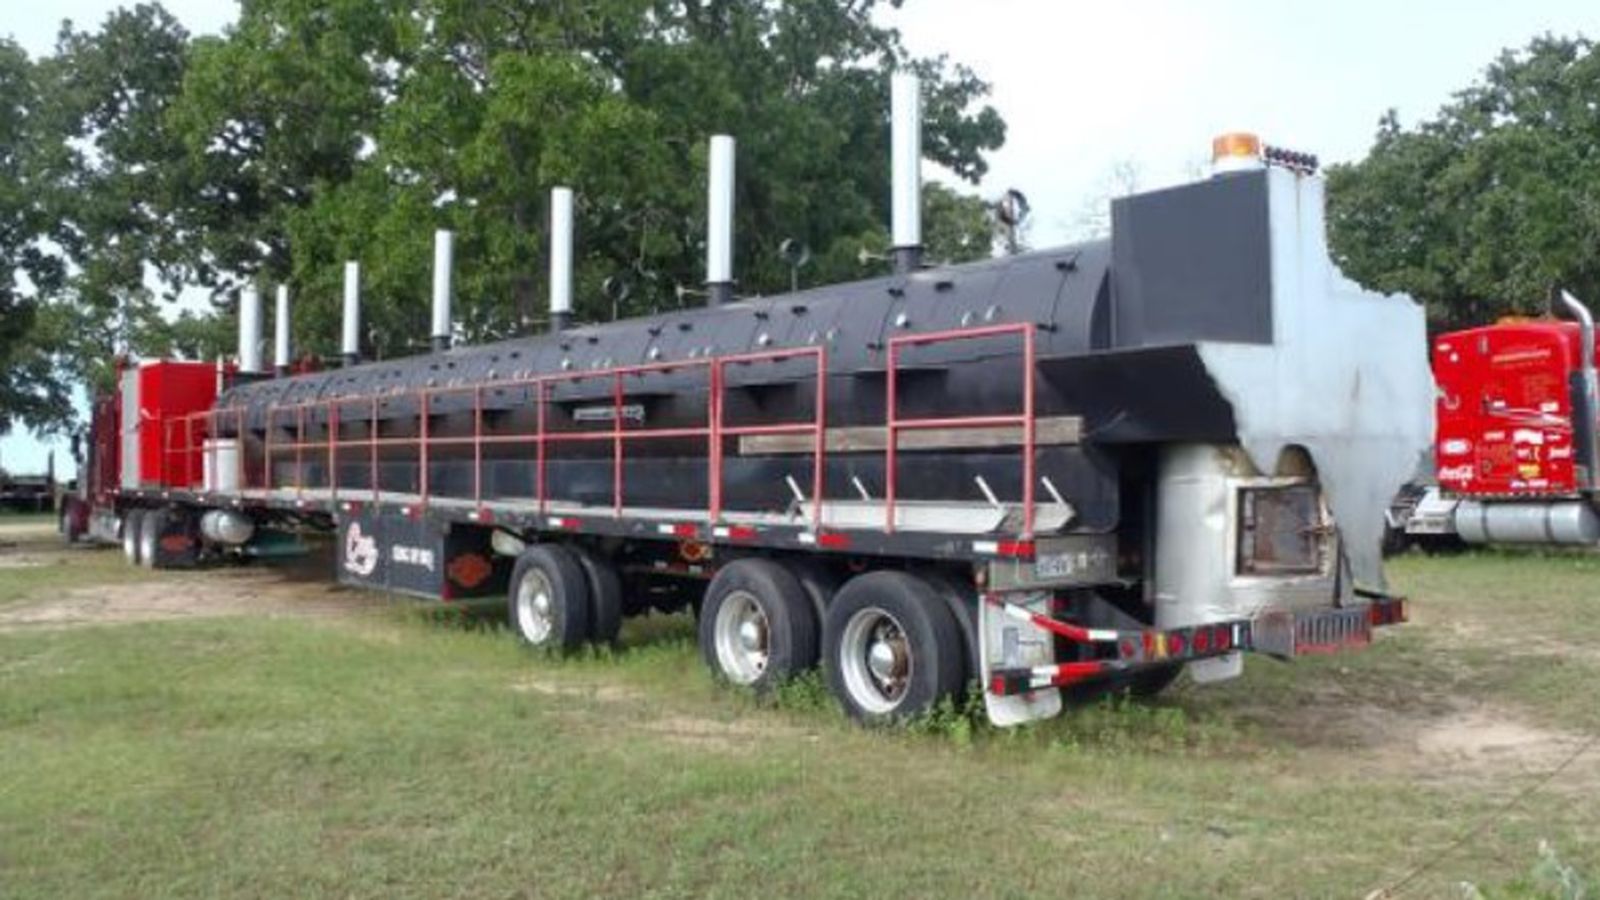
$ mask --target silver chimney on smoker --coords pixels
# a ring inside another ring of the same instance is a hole
[[[253,285],[242,288],[240,295],[238,313],[238,346],[237,350],[238,370],[241,374],[259,374],[263,371],[262,342],[262,304],[259,290]]]
[[[289,371],[291,353],[290,344],[290,299],[288,286],[280,284],[277,288],[274,324],[274,363],[275,373],[280,377],[287,375]]]
[[[922,266],[921,183],[922,130],[920,80],[912,73],[896,73],[891,78],[892,240],[892,255],[897,273],[909,273]]]
[[[360,271],[359,262],[347,260],[344,271],[342,335],[341,352],[343,364],[349,366],[357,364],[360,359],[360,310],[359,305],[360,283]]]
[[[549,328],[550,332],[559,332],[571,327],[573,281],[573,191],[567,187],[554,187],[550,195]]]
[[[715,135],[710,141],[708,190],[706,288],[708,306],[718,306],[734,300],[733,270],[733,231],[735,164],[735,139],[726,135]]]
[[[432,317],[431,346],[434,352],[448,350],[451,345],[453,328],[451,312],[452,294],[453,232],[443,229],[435,231],[432,294]]]

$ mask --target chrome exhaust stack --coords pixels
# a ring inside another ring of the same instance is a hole
[[[706,286],[708,306],[719,306],[734,300],[733,263],[733,235],[735,164],[735,139],[726,135],[715,135],[710,140],[708,192]]]
[[[261,297],[258,289],[254,285],[244,287],[240,294],[238,312],[238,344],[237,351],[238,373],[245,375],[260,375],[263,370],[262,345],[262,322],[263,314]]]
[[[908,73],[896,73],[891,78],[892,244],[891,252],[896,272],[904,274],[921,269],[923,256],[921,193],[922,126],[920,81],[916,75]]]
[[[290,341],[290,298],[288,285],[277,286],[274,322],[274,365],[275,373],[279,378],[289,374],[291,350]]]
[[[360,283],[360,270],[359,263],[355,261],[346,261],[344,270],[341,356],[344,366],[352,366],[360,362],[360,309],[359,305]]]
[[[549,331],[556,334],[571,327],[573,283],[573,212],[574,204],[573,191],[567,187],[554,187],[550,195]]]
[[[437,353],[451,348],[453,326],[451,312],[452,294],[453,232],[441,229],[435,232],[432,290],[432,326],[430,340],[432,350]]]
[[[1600,413],[1600,379],[1596,367],[1596,328],[1594,319],[1589,309],[1569,292],[1562,290],[1557,295],[1566,313],[1580,325],[1580,369],[1572,386],[1575,457],[1582,469],[1579,480],[1580,487],[1589,492],[1600,490],[1600,432],[1600,424],[1596,421]]]

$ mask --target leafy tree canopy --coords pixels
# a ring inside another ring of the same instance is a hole
[[[289,283],[296,296],[295,340],[306,352],[333,352],[342,261],[361,260],[369,353],[413,351],[426,333],[429,244],[435,227],[457,231],[457,312],[469,340],[509,334],[542,316],[547,189],[564,182],[580,195],[579,317],[602,320],[613,313],[601,282],[616,276],[630,288],[622,314],[675,304],[702,279],[705,143],[715,131],[739,137],[738,272],[743,293],[784,290],[793,274],[777,248],[788,237],[812,249],[800,280],[818,284],[872,273],[860,260],[887,247],[887,74],[908,66],[925,76],[928,156],[973,183],[1006,131],[975,74],[945,59],[910,60],[896,32],[873,23],[879,0],[625,0],[485,3],[474,0],[244,0],[238,23],[221,36],[193,38],[156,2],[118,9],[91,31],[64,22],[54,54],[33,62],[11,43],[0,43],[0,381],[0,425],[60,431],[71,424],[70,384],[108,385],[115,354],[208,356],[229,350],[234,297],[246,282]],[[992,217],[978,198],[934,184],[925,210],[930,258],[954,261],[987,255],[994,244]],[[210,290],[216,309],[173,317],[165,303],[195,284]]]
[[[1600,303],[1600,54],[1589,40],[1546,36],[1520,51],[1506,51],[1490,66],[1482,80],[1459,94],[1433,118],[1411,129],[1401,127],[1393,110],[1381,120],[1374,148],[1364,161],[1330,171],[1330,232],[1335,252],[1346,274],[1379,290],[1406,292],[1425,302],[1432,327],[1444,329],[1484,324],[1503,314],[1541,312],[1552,287],[1563,287],[1594,303]]]
[[[1004,124],[982,101],[989,88],[972,73],[945,60],[909,60],[895,31],[873,24],[874,0],[596,0],[584,3],[481,3],[474,0],[341,0],[313,5],[291,0],[253,0],[228,37],[197,41],[172,120],[205,174],[208,207],[184,216],[207,254],[200,274],[221,291],[258,273],[291,283],[297,298],[295,330],[300,345],[325,354],[335,349],[342,260],[361,260],[369,352],[392,354],[413,350],[426,336],[429,247],[435,227],[456,231],[456,312],[468,340],[511,334],[543,315],[547,198],[552,185],[570,184],[580,195],[577,316],[594,321],[612,315],[602,281],[618,277],[630,288],[623,314],[684,303],[679,287],[698,288],[702,275],[706,139],[718,131],[738,137],[737,274],[743,293],[785,290],[792,274],[777,249],[789,237],[814,251],[802,281],[816,283],[871,274],[857,254],[884,244],[888,201],[887,73],[911,65],[925,77],[928,156],[973,182],[986,170],[983,155],[1003,142]],[[938,189],[927,204],[932,257],[965,260],[991,252],[992,227],[980,200]]]

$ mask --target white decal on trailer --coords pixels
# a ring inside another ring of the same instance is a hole
[[[426,569],[430,572],[434,571],[435,565],[435,555],[432,549],[406,546],[397,544],[391,548],[391,558],[394,563],[418,566]]]
[[[344,568],[360,577],[369,577],[375,571],[378,560],[378,554],[375,539],[364,534],[358,521],[349,526],[344,544]]]

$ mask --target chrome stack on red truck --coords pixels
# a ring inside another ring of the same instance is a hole
[[[1157,691],[1186,669],[1200,683],[1238,676],[1248,653],[1286,658],[1362,647],[1405,612],[1385,584],[1380,550],[1385,509],[1433,438],[1433,400],[1422,311],[1410,298],[1369,294],[1342,277],[1328,257],[1317,161],[1237,133],[1216,140],[1211,178],[1115,200],[1109,238],[957,266],[931,264],[920,247],[920,94],[914,78],[893,80],[893,274],[763,298],[739,294],[733,260],[734,139],[711,139],[705,305],[594,325],[572,321],[572,190],[551,191],[550,331],[481,346],[451,346],[451,240],[441,232],[434,263],[434,352],[404,359],[361,361],[359,265],[346,267],[344,366],[288,373],[288,298],[279,292],[275,375],[264,367],[260,293],[242,294],[238,359],[226,364],[145,360],[124,369],[120,392],[98,401],[86,489],[67,516],[74,528],[122,541],[130,562],[164,568],[285,552],[310,533],[332,534],[340,582],[450,602],[500,597],[512,631],[533,647],[563,648],[615,640],[626,616],[691,608],[707,665],[724,680],[761,689],[819,666],[845,711],[864,722],[897,721],[974,690],[998,725],[1055,715],[1067,685]]]

